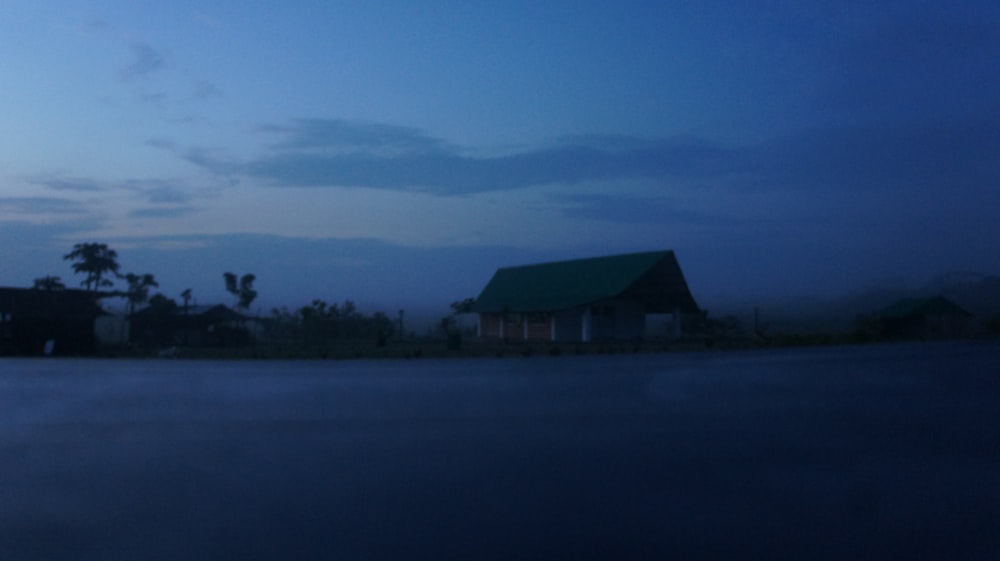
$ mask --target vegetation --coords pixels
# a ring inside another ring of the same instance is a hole
[[[153,275],[148,273],[140,275],[131,273],[127,273],[124,277],[128,285],[125,295],[129,305],[128,315],[134,314],[136,307],[146,302],[149,298],[149,289],[155,287],[159,286]]]
[[[64,256],[64,260],[74,261],[72,268],[76,274],[86,274],[85,279],[80,283],[89,291],[95,291],[107,287],[113,286],[113,282],[107,277],[118,274],[120,266],[117,260],[118,256],[116,252],[103,243],[79,243],[73,246],[73,250]]]
[[[235,299],[234,307],[245,311],[249,310],[251,303],[256,299],[258,292],[253,288],[253,284],[256,279],[255,275],[251,274],[245,274],[237,280],[237,275],[230,272],[225,272],[224,277],[226,291],[234,295]]]
[[[269,320],[265,322],[265,333],[268,340],[280,343],[290,343],[302,347],[313,347],[331,343],[340,340],[365,340],[374,341],[377,346],[385,346],[395,332],[395,327],[391,319],[382,312],[377,312],[371,316],[366,316],[358,312],[354,303],[350,300],[346,300],[341,304],[330,304],[320,299],[314,299],[310,305],[302,307],[292,312],[286,308],[274,309]]]
[[[58,276],[44,276],[33,280],[33,288],[36,290],[52,291],[63,290],[67,287],[65,285]]]

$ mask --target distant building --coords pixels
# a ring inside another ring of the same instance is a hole
[[[943,339],[960,337],[966,335],[971,314],[950,300],[942,296],[927,298],[907,298],[898,300],[882,310],[879,315],[883,336],[892,339]]]
[[[605,340],[636,340],[645,336],[646,314],[673,314],[675,333],[679,335],[681,314],[694,314],[699,311],[672,251],[654,251],[502,268],[497,271],[478,297],[470,310],[479,314],[478,331],[481,338],[520,341],[583,342]]]
[[[96,352],[95,320],[104,313],[97,301],[106,294],[76,289],[42,290],[22,288],[0,288],[0,355],[40,355],[44,354],[71,355],[90,354]]]
[[[176,345],[181,344],[195,346],[221,346],[246,343],[248,339],[247,329],[242,326],[249,318],[222,304],[214,305],[196,305],[164,309],[153,306],[149,306],[132,314],[130,321],[130,342],[145,345]]]

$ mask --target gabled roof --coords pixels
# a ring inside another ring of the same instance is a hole
[[[971,314],[950,300],[942,296],[927,298],[906,298],[898,300],[881,311],[880,316],[887,319],[902,318],[931,315],[949,315],[970,316]]]
[[[672,251],[655,251],[500,268],[478,297],[471,312],[536,312],[564,310],[618,297],[629,298],[639,301],[649,313],[669,313],[679,307],[683,312],[694,312],[698,309]]]

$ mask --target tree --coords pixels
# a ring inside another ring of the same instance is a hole
[[[153,275],[148,273],[140,275],[131,273],[127,273],[124,277],[128,285],[125,295],[129,303],[129,316],[133,314],[137,306],[147,301],[150,288],[159,286]]]
[[[181,293],[181,297],[183,302],[183,308],[186,316],[189,306],[192,299],[192,289],[188,288]]]
[[[65,285],[58,276],[46,276],[34,279],[33,288],[37,290],[54,291],[63,290],[67,287]]]
[[[258,292],[253,288],[253,284],[256,278],[254,274],[246,274],[238,278],[236,274],[227,271],[224,275],[224,279],[227,292],[233,294],[236,299],[235,307],[245,311],[249,310],[251,303],[256,299]]]
[[[120,266],[117,260],[117,253],[105,244],[101,243],[79,243],[74,245],[73,250],[64,256],[64,260],[76,261],[72,266],[75,274],[85,273],[87,277],[80,283],[89,291],[95,291],[103,287],[113,286],[113,282],[105,277],[109,274],[117,275]]]
[[[469,297],[463,300],[450,303],[450,306],[452,310],[452,315],[462,314],[466,313],[470,313],[475,303],[475,298]]]
[[[147,301],[150,287],[159,287],[152,274],[145,274],[139,275],[132,273],[127,273],[124,277],[128,285],[127,290],[123,293],[118,293],[125,296],[128,302],[128,310],[129,324],[131,324],[135,309],[138,305]],[[125,324],[123,322],[122,327],[122,342],[125,343],[128,338]]]

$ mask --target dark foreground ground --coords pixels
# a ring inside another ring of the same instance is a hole
[[[0,560],[401,559],[998,559],[1000,548],[1000,345],[956,343],[752,352],[400,361],[254,361],[0,360]]]

